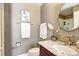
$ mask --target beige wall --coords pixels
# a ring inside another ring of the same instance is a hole
[[[38,42],[39,38],[39,32],[40,18],[40,6],[36,6],[32,4],[11,4],[11,21],[12,19],[11,24],[11,29],[12,27],[11,32],[12,33],[11,36],[12,34],[11,39],[11,43],[12,43],[11,47],[12,55],[18,55],[23,53],[27,53],[25,52],[28,51],[31,47],[32,49],[32,46],[36,44]],[[29,11],[31,14],[31,38],[29,39],[21,39],[20,32],[20,24],[15,23],[20,20],[20,10],[23,9]],[[20,47],[16,47],[16,42],[17,42],[20,41],[21,42],[21,46]]]
[[[21,3],[15,3],[15,4],[7,4],[5,5],[5,9],[7,9],[6,15],[8,15],[8,13],[9,13],[9,16],[6,16],[6,22],[7,24],[6,27],[8,27],[8,30],[6,29],[7,34],[8,33],[8,35],[6,34],[7,38],[6,38],[6,45],[7,47],[6,47],[8,50],[6,50],[7,52],[6,52],[6,55],[10,55],[10,53],[8,54],[8,52],[10,52],[9,49],[11,49],[11,55],[19,55],[27,52],[29,49],[36,45],[37,42],[38,42],[39,39],[41,38],[39,37],[39,25],[40,25],[40,6],[34,5],[33,4],[23,3],[22,4]],[[17,22],[20,22],[21,17],[20,17],[20,10],[24,9],[23,10],[29,11],[31,13],[31,36],[30,39],[21,39],[21,36],[20,33],[22,33],[20,32],[20,23],[17,23]],[[19,42],[19,41],[21,42],[21,46],[18,47],[16,46],[16,42]],[[11,36],[7,36],[11,34]],[[11,41],[11,44],[10,44],[10,41]],[[9,31],[10,29],[11,31]],[[10,34],[9,32],[11,32]],[[9,40],[9,42],[7,40]],[[10,48],[8,49],[8,47]],[[7,12],[9,12],[7,13]],[[7,25],[9,25],[7,26]],[[9,28],[9,27],[11,27]],[[6,6],[7,6],[7,7]],[[9,6],[9,7],[8,7]],[[9,10],[8,9],[9,9]],[[9,21],[9,22],[8,22]],[[8,31],[9,31],[9,32]],[[11,38],[10,38],[11,37]],[[9,39],[10,39],[10,40]],[[9,45],[10,44],[10,45]],[[8,46],[9,45],[9,46]],[[11,46],[11,47],[10,47]]]
[[[79,11],[79,5],[78,5],[74,7],[73,10],[74,11]]]
[[[4,29],[4,4],[2,3],[0,3],[0,56],[4,56],[4,35],[5,37],[4,32],[5,34]]]
[[[52,24],[57,30],[58,26],[57,28],[58,24],[56,24],[57,22],[59,11],[63,4],[57,3],[50,3],[48,4],[44,4],[42,7],[41,12],[42,10],[41,15],[41,19],[42,17],[41,21],[44,22],[48,22]]]
[[[2,51],[2,18],[1,20],[2,16],[1,18],[2,12],[2,4],[0,4],[0,15],[1,13],[0,18],[0,57],[2,52],[1,49]]]
[[[1,24],[2,26],[1,21],[1,15],[0,16],[0,49],[1,47]],[[1,3],[0,5],[0,15],[1,13],[2,15],[1,10],[2,12],[1,7]]]
[[[51,23],[54,27],[56,29],[60,29],[59,31],[63,33],[67,33],[73,35],[79,35],[79,29],[69,32],[68,32],[61,30],[58,23],[58,18],[59,12],[61,8],[64,4],[59,3],[61,4],[55,4],[51,3],[53,4],[46,4],[42,6],[42,17],[41,15],[42,19],[42,22],[47,22]]]

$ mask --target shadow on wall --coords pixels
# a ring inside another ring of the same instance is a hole
[[[11,54],[11,13],[10,4],[5,3],[4,6],[4,15],[5,23],[4,21],[5,26],[4,24],[5,28],[5,45],[4,43],[5,49],[5,56],[10,56]]]

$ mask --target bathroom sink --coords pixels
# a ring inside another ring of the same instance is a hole
[[[69,56],[74,56],[79,55],[79,53],[73,49],[67,46],[63,45],[53,45],[54,52],[59,55],[60,55],[64,56],[62,55]]]

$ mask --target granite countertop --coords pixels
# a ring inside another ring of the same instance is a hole
[[[44,47],[49,51],[54,54],[58,56],[63,56],[63,52],[54,50],[52,47],[53,45],[57,44],[60,45],[58,44],[63,45],[64,45],[69,47],[75,50],[79,53],[79,49],[78,49],[74,46],[72,46],[65,44],[62,42],[49,40],[44,40],[46,41],[42,41],[38,42],[38,44]],[[67,56],[69,55],[64,55]],[[61,53],[60,54],[60,52],[61,52]],[[78,53],[78,55],[79,55],[79,54]]]

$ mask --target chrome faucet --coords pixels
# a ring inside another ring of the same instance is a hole
[[[56,41],[57,39],[57,37],[53,35],[51,37],[52,40]]]

